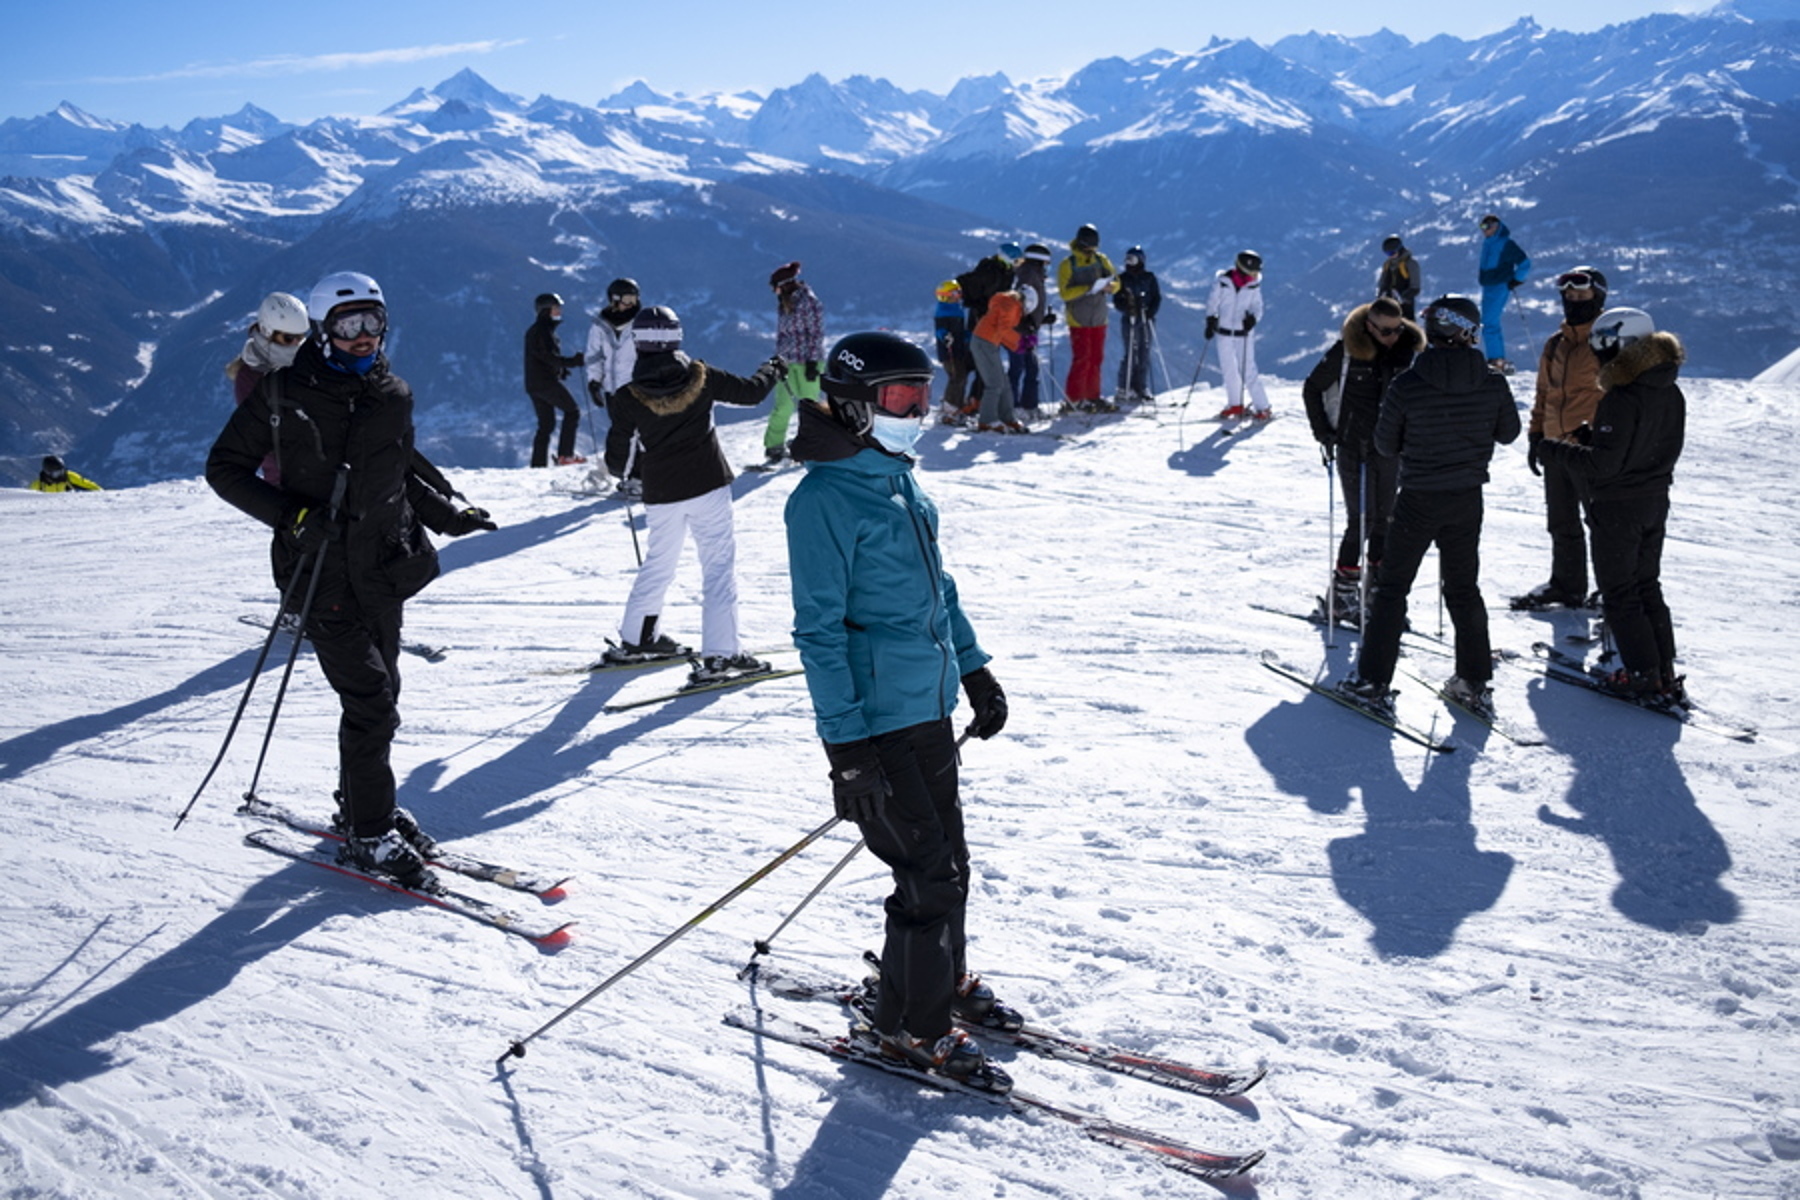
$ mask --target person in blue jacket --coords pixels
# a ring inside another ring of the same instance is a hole
[[[939,554],[938,510],[913,477],[913,450],[930,407],[932,363],[924,351],[892,333],[868,332],[844,337],[830,349],[819,400],[801,403],[792,454],[806,468],[785,509],[795,621],[794,632],[827,758],[838,817],[858,823],[869,849],[892,869],[896,889],[886,902],[886,935],[869,1018],[852,1033],[890,1055],[992,1090],[1007,1090],[1011,1082],[954,1023],[1016,1027],[1020,1019],[966,968],[965,914],[971,870],[958,793],[958,741],[951,725],[960,683],[974,710],[969,732],[986,740],[1004,728],[1008,708]]]
[[[1514,369],[1506,358],[1501,320],[1508,297],[1530,276],[1531,259],[1512,237],[1508,228],[1498,215],[1489,213],[1480,220],[1482,235],[1478,280],[1481,286],[1481,312],[1483,345],[1488,367],[1510,375]]]

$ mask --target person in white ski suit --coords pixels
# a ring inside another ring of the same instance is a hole
[[[1255,360],[1253,328],[1263,315],[1262,258],[1252,251],[1239,252],[1232,267],[1218,272],[1208,307],[1205,336],[1218,344],[1218,364],[1222,373],[1228,401],[1221,417],[1246,416],[1245,397],[1249,397],[1248,415],[1265,420],[1271,413],[1270,404],[1260,379]]]
[[[620,481],[622,491],[631,497],[641,493],[640,468],[629,451],[629,439],[616,440],[610,422],[610,403],[614,394],[631,382],[637,355],[633,323],[641,305],[638,285],[634,280],[622,278],[611,282],[607,292],[607,304],[595,313],[586,343],[585,366],[588,393],[593,404],[609,414],[609,428],[605,441],[604,459],[625,461],[625,474]]]

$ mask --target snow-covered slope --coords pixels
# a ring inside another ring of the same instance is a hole
[[[1073,440],[928,433],[922,474],[943,510],[945,553],[1013,708],[1005,733],[965,748],[963,793],[974,851],[973,960],[1008,1000],[1075,1034],[1199,1061],[1269,1061],[1271,1076],[1241,1104],[1219,1104],[1032,1058],[1010,1060],[1021,1085],[1210,1146],[1270,1148],[1265,1166],[1225,1194],[1274,1198],[1790,1197],[1800,1193],[1800,845],[1788,812],[1800,772],[1790,629],[1799,566],[1791,465],[1800,444],[1800,390],[1706,379],[1688,385],[1696,420],[1674,497],[1665,575],[1694,695],[1762,727],[1756,745],[1729,742],[1508,667],[1495,680],[1499,705],[1550,744],[1512,746],[1409,689],[1403,709],[1458,743],[1435,758],[1258,667],[1258,649],[1341,670],[1352,642],[1249,606],[1307,607],[1329,561],[1328,487],[1291,382],[1271,386],[1282,420],[1229,440],[1198,418],[1219,403],[1204,385],[1187,411],[1058,424]],[[827,819],[831,802],[804,688],[797,679],[612,716],[602,706],[666,678],[553,674],[592,659],[616,625],[635,562],[623,508],[565,492],[575,470],[458,472],[503,528],[444,546],[445,575],[408,609],[408,635],[450,648],[441,664],[406,658],[405,724],[394,752],[403,801],[457,847],[581,873],[557,914],[582,921],[579,941],[559,954],[246,846],[234,799],[248,783],[279,672],[265,671],[223,770],[179,833],[171,825],[215,754],[254,661],[258,635],[236,617],[272,610],[264,533],[191,479],[91,496],[0,492],[0,837],[10,847],[0,900],[0,1174],[16,1196],[549,1197],[1215,1197],[1219,1192],[1054,1124],[1015,1118],[724,1028],[719,1017],[748,998],[733,972],[851,845],[839,830],[498,1069],[502,1053]],[[1515,445],[1495,463],[1482,559],[1496,643],[1510,649],[1573,630],[1569,618],[1509,614],[1503,597],[1542,581],[1549,557],[1537,487]],[[816,973],[847,973],[879,939],[883,872],[859,859],[774,943],[775,962]],[[780,649],[790,624],[781,511],[794,472],[737,483],[743,623],[754,645]],[[333,700],[306,658],[287,696],[259,790],[317,810],[332,788]],[[678,635],[698,631],[697,576],[686,563],[665,618]],[[755,415],[723,429],[734,462],[760,457]],[[1412,620],[1437,628],[1430,587],[1419,587]]]

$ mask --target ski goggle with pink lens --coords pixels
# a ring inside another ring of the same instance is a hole
[[[930,382],[908,381],[879,384],[875,390],[875,402],[878,409],[886,414],[899,418],[917,418],[925,416],[929,412],[930,400]]]
[[[365,336],[378,337],[385,333],[386,324],[385,309],[380,307],[349,310],[330,317],[325,324],[326,333],[334,340],[353,341]]]

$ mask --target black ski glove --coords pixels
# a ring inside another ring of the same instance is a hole
[[[1574,430],[1572,435],[1579,444],[1585,447],[1592,445],[1594,431],[1591,424],[1583,423]]]
[[[1043,318],[1041,323],[1046,326],[1054,324],[1057,319],[1057,314],[1056,310],[1047,310]]]
[[[867,739],[843,743],[825,743],[824,747],[832,768],[830,773],[836,815],[842,819],[863,824],[879,819],[886,799],[891,790],[874,743]]]
[[[1206,319],[1204,335],[1206,339],[1211,340],[1216,336],[1219,326],[1219,322],[1216,316],[1209,315]]]
[[[820,377],[820,369],[818,361],[807,361],[804,365],[804,377],[808,382],[817,381]]]
[[[602,406],[602,400],[600,384],[598,380],[591,379],[587,381],[586,387],[592,404],[596,406]]]
[[[998,682],[985,666],[960,677],[973,712],[971,731],[975,736],[983,740],[989,739],[1004,728],[1008,715],[1008,707],[1005,695]]]
[[[487,510],[471,506],[456,512],[445,532],[454,537],[459,537],[478,531],[495,531],[498,527]]]
[[[1523,281],[1516,279],[1509,279],[1506,285],[1509,293],[1516,290],[1521,286]]]
[[[1528,442],[1527,465],[1534,476],[1542,476],[1542,444],[1546,436],[1541,431],[1528,434]]]
[[[343,537],[343,526],[322,509],[302,506],[281,528],[281,538],[294,551],[301,554],[309,554]]]
[[[1257,316],[1253,313],[1247,313],[1243,316],[1241,327],[1243,332],[1247,333],[1251,331],[1257,322]]]

